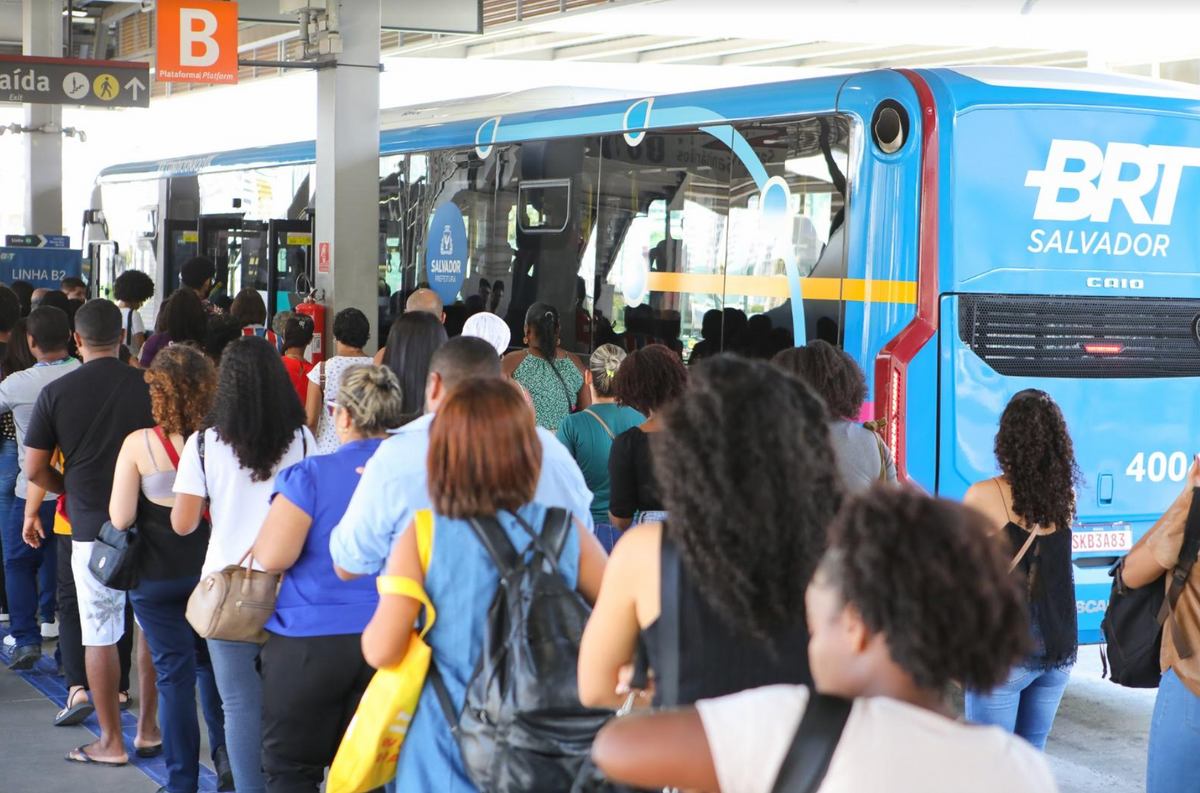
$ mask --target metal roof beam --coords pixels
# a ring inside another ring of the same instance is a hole
[[[682,45],[711,41],[711,38],[686,38],[671,36],[642,35],[628,37],[595,44],[559,48],[554,54],[554,60],[591,60],[629,54],[639,54],[646,51]]]
[[[785,42],[734,38],[689,45],[666,48],[643,54],[638,61],[645,63],[679,63],[706,60],[712,58],[753,52],[785,46]]]
[[[794,59],[793,65],[809,67],[821,67],[834,68],[866,65],[875,66],[895,61],[904,61],[915,56],[943,54],[970,51],[976,48],[964,47],[931,47],[924,45],[909,45],[883,46],[874,45],[868,48],[846,53],[832,53],[813,57]]]
[[[721,65],[768,65],[794,61],[820,55],[830,55],[861,52],[868,50],[878,49],[878,45],[874,44],[839,42],[811,42],[797,45],[786,45],[760,51],[725,56],[721,60]]]
[[[466,47],[466,58],[510,58],[537,52],[557,49],[564,46],[588,44],[618,38],[621,34],[607,33],[536,33],[532,35],[508,38]]]

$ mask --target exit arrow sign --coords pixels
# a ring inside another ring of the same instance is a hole
[[[142,62],[103,61],[27,56],[0,55],[0,102],[29,103],[110,107],[149,107],[149,64]]]

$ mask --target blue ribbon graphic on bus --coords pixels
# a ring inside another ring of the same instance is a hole
[[[427,243],[426,268],[430,288],[439,294],[444,304],[453,304],[457,298],[464,282],[468,249],[465,225],[461,210],[452,202],[448,202],[436,210],[430,225]]]

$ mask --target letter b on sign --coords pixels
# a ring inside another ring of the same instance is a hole
[[[236,83],[238,74],[237,53],[238,32],[237,3],[224,0],[157,0],[157,79],[164,82]]]

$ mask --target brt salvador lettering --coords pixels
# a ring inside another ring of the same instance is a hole
[[[1188,167],[1200,167],[1200,148],[1111,142],[1103,149],[1089,141],[1053,139],[1044,169],[1027,171],[1025,186],[1039,188],[1033,219],[1045,221],[1109,223],[1115,203],[1119,202],[1135,225],[1171,226],[1183,171]],[[1048,253],[1152,257],[1167,256],[1171,236],[1164,233],[1139,233],[1037,228],[1031,232],[1029,250],[1034,253]],[[1148,207],[1145,197],[1157,188],[1157,195]],[[1132,166],[1135,172],[1127,179],[1126,166]]]

